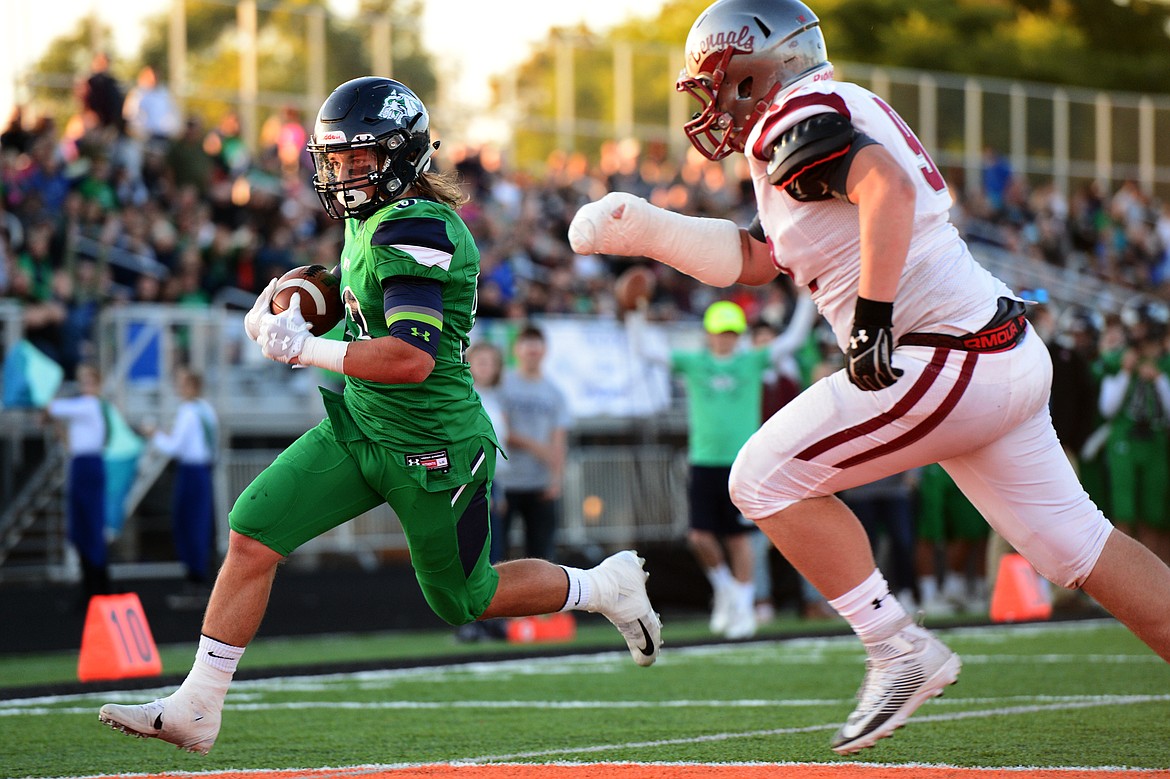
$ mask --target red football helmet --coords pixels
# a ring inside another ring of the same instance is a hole
[[[742,152],[749,133],[778,92],[811,72],[828,64],[825,44],[817,16],[799,0],[718,0],[701,14],[692,27],[686,41],[685,64],[675,88],[691,93],[703,106],[685,126],[686,133],[694,146],[709,159],[720,160],[734,151]]]

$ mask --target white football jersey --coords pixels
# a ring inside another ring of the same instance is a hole
[[[768,180],[767,167],[776,138],[797,123],[823,112],[837,112],[849,120],[858,130],[882,145],[908,173],[917,186],[916,210],[910,247],[894,303],[894,337],[913,331],[956,335],[977,331],[994,316],[998,297],[1013,295],[1007,287],[976,262],[949,219],[952,196],[937,167],[904,120],[877,95],[857,85],[833,80],[831,66],[809,75],[779,95],[748,136],[745,149],[756,195],[760,222],[767,237],[774,263],[798,284],[809,288],[821,314],[828,320],[843,351],[850,335],[860,272],[860,226],[857,206],[837,199],[801,203]]]

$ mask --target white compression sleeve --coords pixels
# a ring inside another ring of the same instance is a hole
[[[735,283],[742,272],[743,260],[739,229],[731,220],[687,216],[662,209],[628,193],[614,192],[582,207],[573,218],[568,231],[571,247],[579,254],[598,253],[649,257],[664,263],[711,286],[725,287]]]
[[[343,368],[344,360],[350,342],[338,341],[317,337],[309,337],[305,341],[301,352],[297,358],[300,365],[311,365],[338,373],[344,373]]]

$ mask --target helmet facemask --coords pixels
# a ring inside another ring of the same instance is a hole
[[[383,200],[379,185],[388,156],[372,143],[364,145],[346,144],[311,153],[315,168],[313,183],[314,189],[329,216],[335,219],[366,214]],[[361,160],[363,150],[372,158],[366,165],[357,166],[352,162],[355,158]],[[369,172],[360,173],[354,172],[358,166]]]
[[[735,51],[730,48],[724,50],[713,64],[712,72],[691,76],[685,69],[680,73],[675,90],[687,92],[699,101],[701,107],[684,126],[684,130],[694,146],[710,160],[721,160],[737,149],[732,147],[732,139],[736,135],[733,114],[720,108],[720,94],[726,78],[726,68]]]

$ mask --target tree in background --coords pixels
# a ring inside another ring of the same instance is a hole
[[[1148,0],[814,0],[812,4],[832,45],[829,56],[837,63],[857,63],[997,77],[1110,90],[1164,93],[1170,90],[1170,3]],[[637,122],[665,126],[674,77],[682,65],[683,44],[692,22],[711,0],[668,0],[656,14],[642,14],[603,33],[584,27],[551,30],[548,38],[518,70],[515,94],[522,105],[521,114],[545,120],[517,129],[517,156],[532,163],[542,162],[555,145],[556,87],[555,62],[567,39],[574,42],[574,104],[578,119],[613,125],[614,99],[613,46],[621,41],[635,44],[634,83]],[[575,147],[593,155],[602,141],[578,136]],[[510,94],[500,78],[497,82],[497,102]]]
[[[331,13],[326,15],[324,83],[338,83],[373,72],[370,44],[371,19],[382,15],[392,18],[393,75],[413,85],[424,100],[434,100],[437,82],[431,54],[423,48],[417,23],[404,21],[419,19],[422,0],[362,0],[354,18],[341,18]],[[205,125],[213,126],[224,114],[238,109],[235,102],[241,80],[236,29],[236,3],[225,0],[185,0],[188,94],[183,96],[185,113],[201,116]],[[260,93],[279,97],[280,104],[296,104],[309,122],[321,99],[308,95],[307,10],[329,7],[326,0],[285,0],[279,3],[258,3],[258,83]],[[92,52],[113,39],[111,29],[92,15],[78,20],[72,30],[53,40],[44,54],[33,66],[30,80],[36,113],[50,115],[62,125],[74,111],[73,81],[88,69]],[[142,47],[133,57],[114,58],[111,71],[129,85],[142,65],[152,65],[162,83],[170,82],[168,51],[170,9],[147,18]],[[261,106],[262,112],[275,112],[280,106]]]
[[[813,5],[832,43],[832,60],[1125,91],[1166,92],[1170,83],[1170,2],[1162,0],[820,0]],[[495,81],[495,104],[527,119],[516,131],[517,164],[540,165],[560,145],[555,126],[557,102],[556,64],[558,54],[572,41],[574,108],[581,127],[602,127],[602,132],[574,137],[573,146],[595,157],[614,119],[614,44],[625,43],[633,47],[634,122],[664,141],[678,130],[668,125],[669,103],[689,26],[710,0],[668,0],[655,12],[638,14],[603,32],[585,26],[554,28],[516,73],[502,76]],[[415,85],[420,97],[438,106],[435,62],[443,56],[423,49],[417,22],[423,3],[441,0],[362,0],[355,18],[326,17],[326,84],[371,72],[370,19],[387,14],[393,22],[393,75]],[[225,0],[186,0],[189,93],[185,108],[211,124],[231,107],[240,80],[235,34],[236,3]],[[327,6],[326,0],[287,0],[259,4],[260,92],[307,101],[305,10]],[[109,28],[88,17],[53,42],[32,72],[35,108],[63,122],[73,109],[72,81],[86,69],[95,47],[111,39]],[[140,65],[150,64],[167,83],[168,10],[149,19],[144,44],[134,61],[114,63],[113,72],[129,84]]]
[[[813,7],[821,18],[827,38],[833,41],[831,57],[846,61],[1018,79],[1113,90],[1165,92],[1170,81],[1170,6],[1145,0],[1133,0],[1122,3],[1105,0],[913,0],[822,0]]]

